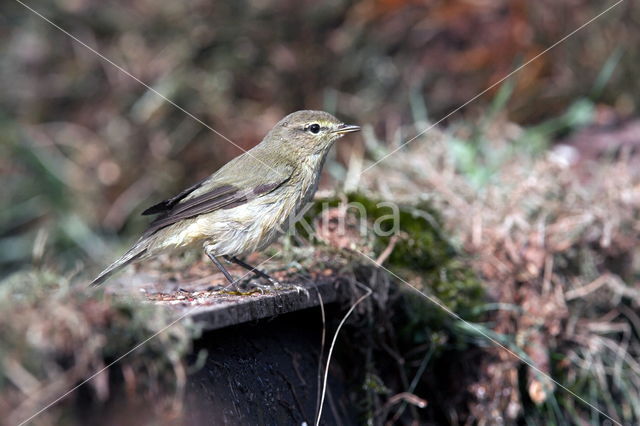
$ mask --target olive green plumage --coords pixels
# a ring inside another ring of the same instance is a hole
[[[303,110],[290,114],[277,123],[257,146],[230,161],[212,175],[175,196],[149,208],[142,213],[159,215],[131,249],[99,275],[91,284],[96,286],[126,265],[166,252],[174,251],[200,245],[227,277],[229,276],[216,258],[221,255],[231,258],[259,250],[270,244],[290,225],[289,221],[297,215],[315,193],[326,156],[334,141],[347,133],[359,130],[357,126],[346,125],[327,112]]]

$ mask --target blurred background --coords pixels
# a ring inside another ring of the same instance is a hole
[[[67,0],[25,1],[30,7],[237,144],[233,145],[19,3],[11,0],[0,4],[0,279],[0,312],[0,410],[14,410],[11,419],[21,419],[132,347],[158,328],[158,315],[129,300],[74,290],[70,282],[83,284],[124,250],[149,222],[138,213],[206,176],[240,152],[255,145],[280,118],[298,109],[323,109],[364,130],[336,145],[326,165],[322,186],[371,203],[363,193],[410,206],[403,211],[400,238],[365,242],[397,273],[456,312],[624,424],[640,422],[640,128],[640,3],[624,1],[549,51],[544,51],[615,3],[590,0],[487,0],[233,1]],[[605,418],[486,340],[462,322],[391,285],[388,300],[349,329],[353,350],[344,342],[340,363],[353,367],[352,403],[371,424],[397,421],[442,424],[601,424]],[[180,322],[169,335],[125,359],[121,371],[133,370],[129,395],[148,382],[153,390],[160,379],[178,388],[188,369],[185,359],[197,334]],[[429,403],[423,411],[395,397],[411,391]],[[365,270],[345,250],[336,255],[355,276]],[[109,378],[91,384],[97,401],[108,400]],[[361,171],[427,129],[431,130],[360,176]],[[31,390],[48,383],[46,396],[32,396]],[[494,84],[522,65],[528,64],[501,84]],[[331,243],[310,248],[321,253]],[[374,270],[369,276],[389,280]]]
[[[492,1],[470,0],[430,1],[382,0],[342,1],[248,1],[226,2],[191,0],[186,2],[61,0],[27,4],[247,150],[258,142],[273,124],[287,113],[303,108],[328,110],[346,121],[370,126],[377,138],[391,145],[410,138],[604,10],[607,4],[590,0]],[[115,257],[113,244],[125,246],[146,224],[139,211],[205,176],[241,151],[19,4],[9,0],[0,7],[0,173],[3,178],[0,218],[0,269],[3,275],[33,261],[51,262],[63,270],[82,264],[103,265]],[[510,90],[497,114],[502,118],[528,127],[548,123],[545,143],[564,138],[578,126],[600,120],[610,125],[637,115],[640,81],[636,76],[640,36],[638,31],[639,7],[633,2],[625,2],[523,69],[508,82]],[[500,85],[442,123],[473,121],[484,116]],[[328,176],[343,179],[349,151],[362,142],[355,137],[332,155]]]

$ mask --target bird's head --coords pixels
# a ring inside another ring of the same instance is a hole
[[[326,153],[335,140],[348,133],[361,130],[359,126],[345,124],[329,113],[321,111],[302,110],[290,114],[277,123],[265,138],[263,143],[268,144],[271,149],[276,149],[285,155],[304,156]]]

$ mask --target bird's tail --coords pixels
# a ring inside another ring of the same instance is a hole
[[[138,260],[146,253],[147,249],[146,247],[141,247],[136,245],[128,251],[118,260],[110,265],[95,278],[90,284],[90,286],[97,286],[101,284],[108,279],[115,273],[126,266]]]

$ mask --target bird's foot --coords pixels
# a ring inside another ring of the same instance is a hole
[[[301,293],[305,295],[307,299],[311,296],[310,295],[308,289],[303,286],[289,283],[285,283],[287,284],[280,284],[279,288],[277,289],[286,291],[289,290],[294,290],[299,294]]]
[[[279,289],[280,284],[276,281],[272,282],[269,284],[262,284],[258,282],[253,278],[247,278],[247,279],[236,281],[224,287],[224,292],[232,292],[241,295],[247,295],[256,293],[265,294],[265,293]]]
[[[263,294],[271,292],[275,292],[295,290],[298,294],[303,293],[308,298],[310,297],[309,292],[304,286],[287,283],[282,283],[270,277],[267,281],[269,284],[260,284],[254,277],[234,282],[224,287],[223,291],[233,293],[240,295],[248,295],[258,293]]]

